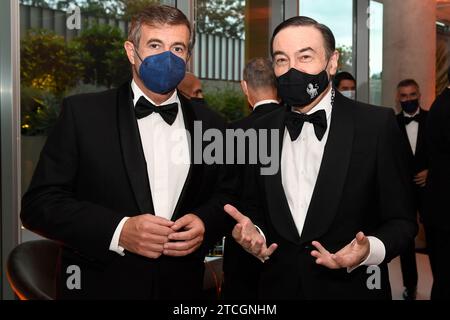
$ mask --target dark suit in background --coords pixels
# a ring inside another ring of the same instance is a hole
[[[404,164],[410,166],[410,171],[411,183],[413,184],[414,196],[413,202],[416,210],[419,214],[423,214],[424,199],[425,193],[423,188],[414,183],[413,178],[419,173],[427,169],[428,169],[428,152],[426,142],[426,124],[428,112],[420,108],[418,123],[418,128],[416,148],[415,153],[413,152],[412,147],[408,148],[409,162]],[[415,241],[413,240],[403,254],[400,255],[403,280],[404,286],[410,291],[415,291],[417,286],[418,278],[416,258],[415,247]],[[410,146],[410,142],[408,136],[406,128],[406,118],[403,112],[397,115],[397,121],[399,125],[408,146]]]
[[[233,238],[229,232],[226,237],[223,268],[224,272],[224,281],[222,289],[223,298],[229,300],[235,300],[256,299],[258,295],[258,286],[262,264],[259,260],[244,250]],[[279,104],[270,103],[258,106],[249,116],[233,123],[230,127],[233,129],[240,129],[247,130],[253,128],[256,120],[265,115],[279,108]],[[236,174],[239,178],[239,183],[238,187],[241,192],[240,201],[248,188],[254,184],[249,181],[250,177],[245,165],[235,165]],[[241,208],[239,201],[236,206],[239,210]],[[247,146],[245,155],[249,155]]]
[[[404,164],[407,160],[406,148],[392,110],[365,105],[345,98],[337,91],[329,131],[319,173],[307,214],[302,234],[298,233],[282,186],[281,170],[275,175],[262,176],[257,166],[253,171],[255,186],[249,189],[256,191],[246,202],[243,213],[248,215],[254,223],[262,228],[267,238],[267,244],[278,243],[278,248],[264,265],[260,282],[260,298],[268,299],[391,299],[387,263],[402,252],[415,237],[417,230],[415,211],[412,205],[412,191],[409,172]],[[352,241],[359,230],[370,236],[375,236],[383,242],[386,250],[385,258],[380,267],[381,289],[370,290],[367,285],[367,267],[360,267],[348,274],[346,269],[332,270],[317,264],[311,254],[313,240],[318,240],[329,252],[336,252]],[[256,120],[256,128],[280,129],[280,149],[282,148],[285,129],[285,112],[292,112],[284,107]]]
[[[25,227],[45,237],[56,240],[63,245],[58,266],[58,293],[60,298],[72,299],[195,299],[201,296],[204,266],[204,257],[208,247],[216,242],[221,235],[223,224],[223,204],[233,201],[221,193],[216,193],[217,186],[226,187],[226,183],[221,180],[220,165],[191,164],[188,175],[172,218],[173,221],[188,213],[196,213],[205,224],[205,239],[202,248],[187,256],[180,258],[164,256],[154,260],[128,252],[123,257],[109,250],[114,231],[124,216],[130,217],[146,213],[154,214],[151,191],[134,108],[130,83],[126,83],[119,88],[100,93],[73,96],[64,100],[62,113],[43,150],[29,189],[23,198],[21,217]],[[218,115],[206,108],[191,106],[185,98],[179,96],[186,128],[193,138],[194,121],[202,121],[203,131],[212,128],[224,130],[227,125]],[[80,266],[81,274],[81,290],[69,290],[66,285],[67,268],[72,265]],[[191,144],[191,161],[193,156],[193,144]]]
[[[431,297],[432,300],[439,299],[450,299],[450,236],[449,238],[450,230],[450,90],[448,87],[436,100],[432,106],[429,113],[427,127],[427,138],[430,158],[429,167],[429,173],[426,191],[427,198],[426,209],[424,216],[427,243],[434,280]]]

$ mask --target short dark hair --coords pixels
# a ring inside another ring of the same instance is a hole
[[[167,24],[172,26],[179,25],[184,25],[189,29],[190,37],[188,49],[190,53],[194,46],[195,38],[193,29],[189,21],[183,12],[176,8],[165,5],[149,5],[132,17],[128,34],[128,40],[138,47],[140,42],[142,25],[154,26]]]
[[[449,66],[448,73],[448,80],[450,83],[450,68]]]
[[[398,85],[397,84],[397,89],[404,87],[413,86],[415,86],[418,90],[419,88],[419,86],[417,82],[413,79],[406,79],[401,81],[400,81]]]
[[[273,68],[273,66],[270,60],[266,58],[259,57],[250,60],[246,65],[243,72],[243,80],[247,82],[248,86],[253,89],[267,88],[271,88],[276,89],[277,85],[277,80]]]
[[[323,37],[326,54],[328,59],[330,58],[336,49],[336,41],[334,36],[330,28],[323,24],[319,23],[315,20],[311,18],[304,16],[297,16],[286,20],[277,26],[273,33],[270,45],[271,55],[273,58],[273,45],[275,37],[280,31],[289,27],[296,26],[312,26],[316,28],[316,29],[320,31]]]
[[[335,87],[338,88],[340,84],[343,80],[347,80],[354,81],[356,84],[356,80],[351,73],[344,71],[342,72],[340,72],[335,75],[334,78],[333,82]]]

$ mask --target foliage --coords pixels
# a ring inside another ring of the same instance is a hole
[[[210,91],[206,91],[204,96],[210,108],[216,111],[229,121],[235,121],[240,119],[244,117],[248,114],[248,110],[247,106],[246,99],[242,92],[236,90],[231,88],[220,89],[215,89]]]
[[[339,51],[340,55],[338,65],[338,69],[341,71],[346,71],[350,72],[352,69],[352,62],[353,54],[352,47],[347,46],[343,45],[344,46],[337,47],[336,50]]]
[[[156,4],[160,3],[160,0],[119,0],[123,13],[121,17],[123,19],[127,21],[131,20],[131,17],[142,10],[144,8],[152,4]]]
[[[79,48],[87,53],[89,58],[84,61],[85,68],[84,78],[84,82],[107,87],[118,86],[130,77],[129,64],[123,46],[125,39],[121,32],[118,28],[107,25],[94,25],[89,28],[82,31],[81,35],[73,41]]]
[[[227,37],[243,39],[244,37],[244,30],[245,2],[244,0],[217,0],[213,1],[207,0],[197,0],[197,29],[200,33],[215,34]]]
[[[76,85],[83,75],[84,69],[83,63],[87,58],[84,52],[75,44],[70,44],[66,45],[64,38],[48,30],[30,30],[25,38],[21,43],[21,81],[23,85],[48,91],[57,95]]]
[[[32,88],[22,88],[22,97],[27,107],[23,110],[22,123],[22,134],[31,136],[38,135],[47,135],[55,123],[59,116],[61,98],[52,93]]]

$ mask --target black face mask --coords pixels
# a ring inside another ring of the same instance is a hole
[[[415,100],[410,100],[402,102],[401,101],[401,106],[404,112],[411,114],[415,113],[419,107],[419,99],[413,99]]]
[[[329,78],[326,69],[316,75],[312,75],[307,73],[302,72],[292,67],[288,72],[277,78],[278,82],[278,94],[283,101],[289,106],[294,107],[302,107],[310,104],[314,101],[326,90],[329,85]]]
[[[190,100],[190,101],[193,106],[205,107],[209,106],[208,105],[205,99],[204,98],[200,98],[192,97]]]

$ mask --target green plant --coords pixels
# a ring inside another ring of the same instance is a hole
[[[353,56],[352,47],[343,45],[336,48],[336,49],[339,53],[340,54],[338,64],[338,69],[344,71],[351,71],[352,69],[352,60]]]
[[[205,91],[205,98],[210,108],[216,111],[229,121],[235,121],[240,119],[244,117],[248,114],[248,110],[247,106],[246,99],[243,93],[237,90],[230,88],[223,89],[214,89],[210,91]]]
[[[25,89],[25,91],[21,96],[27,100],[21,102],[27,103],[27,107],[21,109],[25,111],[22,117],[22,134],[28,136],[47,135],[52,128],[59,116],[60,110],[61,98],[49,92]]]
[[[21,81],[22,85],[46,91],[58,95],[62,94],[68,89],[73,87],[79,82],[83,75],[84,71],[83,61],[87,59],[86,54],[75,44],[70,44],[66,45],[64,38],[51,31],[42,29],[31,29],[21,43]]]
[[[103,86],[110,87],[119,85],[130,77],[130,72],[129,63],[126,57],[123,45],[125,39],[120,29],[107,25],[95,25],[83,31],[80,36],[73,40],[73,43],[77,45],[82,50],[88,53],[89,58],[84,61],[85,67],[84,82],[94,84],[98,86]]]

